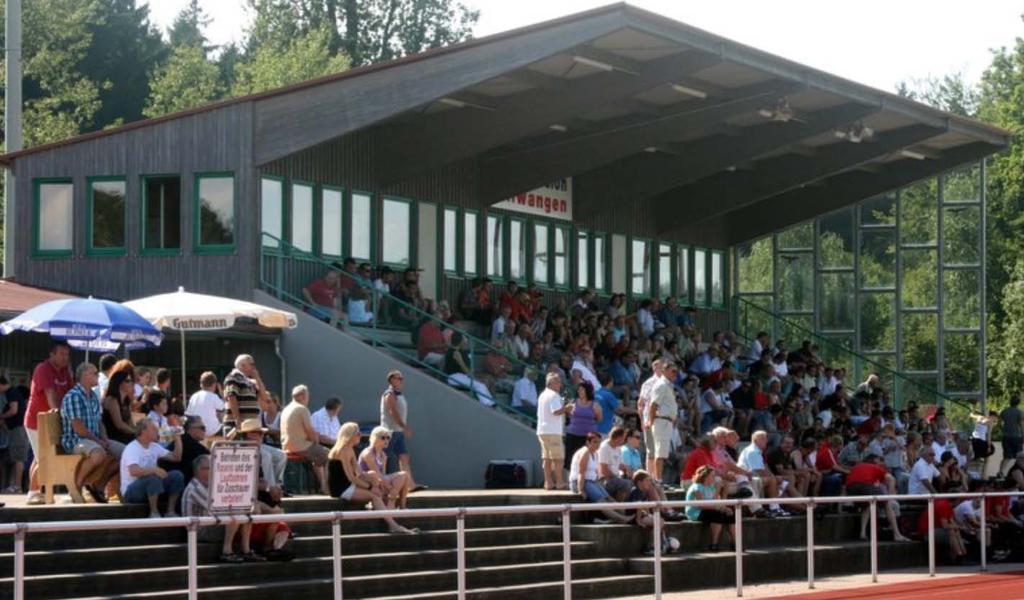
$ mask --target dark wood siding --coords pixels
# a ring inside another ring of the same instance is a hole
[[[22,283],[123,300],[172,290],[181,285],[192,291],[250,298],[255,282],[258,257],[259,203],[251,166],[252,130],[251,103],[243,103],[23,157],[15,162],[17,201],[15,245],[15,278]],[[193,190],[195,172],[232,171],[235,178],[235,252],[224,255],[199,255],[194,252]],[[59,259],[32,258],[33,202],[33,179],[50,177],[71,177],[74,184],[74,249],[72,257]],[[159,257],[141,255],[141,176],[149,174],[178,174],[181,179],[181,256]],[[124,176],[126,180],[126,255],[118,257],[86,257],[87,178],[94,176]]]

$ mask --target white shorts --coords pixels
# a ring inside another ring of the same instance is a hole
[[[38,453],[38,430],[29,428],[27,426],[23,429],[26,431],[31,449],[32,450],[33,462],[37,463],[39,454]]]
[[[354,484],[350,484],[350,486],[341,494],[340,499],[347,501],[351,501],[357,488]]]
[[[667,459],[670,453],[672,436],[674,428],[672,422],[668,420],[660,418],[656,418],[653,424],[654,452],[655,458],[662,459]]]

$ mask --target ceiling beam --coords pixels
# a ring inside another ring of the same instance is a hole
[[[638,199],[649,198],[724,170],[731,166],[748,162],[778,149],[806,140],[877,112],[881,107],[852,104],[820,111],[807,115],[805,124],[793,120],[787,123],[770,122],[760,125],[737,129],[734,135],[714,136],[683,144],[677,156],[638,154],[612,166],[585,174],[580,179],[586,178],[585,187],[592,192],[574,208],[582,216],[602,213],[624,198]]]
[[[375,164],[388,165],[381,185],[386,186],[508,143],[525,136],[546,132],[551,124],[565,122],[588,110],[626,99],[663,83],[675,73],[702,69],[719,61],[715,56],[700,52],[684,52],[650,62],[637,76],[616,72],[601,73],[583,78],[562,89],[538,89],[521,92],[505,98],[493,98],[490,103],[496,110],[481,110],[470,107],[450,110],[424,116],[417,121],[383,127]]]
[[[654,210],[664,210],[665,217],[659,219],[660,232],[683,228],[684,233],[699,229],[703,223],[723,214],[744,209],[762,200],[857,167],[943,133],[945,129],[922,125],[913,125],[881,134],[873,141],[856,144],[839,142],[820,148],[813,158],[797,155],[788,155],[756,162],[751,172],[722,173],[664,194],[654,203]]]
[[[674,112],[658,118],[645,120],[597,132],[575,136],[539,147],[525,149],[481,160],[477,179],[480,184],[475,200],[481,205],[488,205],[556,179],[592,170],[681,135],[714,127],[723,120],[752,112],[798,88],[800,84],[793,82],[775,82],[773,86],[760,85],[750,90],[751,94],[723,100],[712,99],[686,103],[690,108],[679,108]]]
[[[890,163],[878,172],[851,171],[828,178],[823,185],[796,189],[764,200],[748,209],[748,218],[739,218],[734,214],[725,214],[705,223],[701,228],[710,231],[725,230],[724,241],[731,245],[749,241],[807,220],[851,205],[865,199],[887,193],[984,157],[999,151],[1001,147],[982,142],[975,142],[945,151],[939,160],[926,160],[904,159]]]

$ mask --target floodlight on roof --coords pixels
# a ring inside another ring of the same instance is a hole
[[[924,160],[927,158],[925,154],[918,152],[906,149],[900,151],[900,155],[904,157],[916,160]]]
[[[679,84],[671,84],[672,89],[682,94],[694,97],[700,99],[707,99],[707,93],[691,87]]]
[[[759,115],[772,121],[785,123],[790,121],[807,122],[797,116],[795,112],[785,98],[779,100],[773,108],[763,108],[758,111]]]
[[[872,139],[874,135],[874,130],[860,122],[858,122],[846,127],[835,130],[834,134],[837,138],[844,139],[852,143],[859,143],[863,141]]]
[[[472,108],[481,110],[492,111],[496,110],[494,107],[459,99],[450,97],[443,97],[438,100],[439,103],[457,108]]]
[[[574,62],[601,70],[609,72],[615,71],[616,69],[613,65],[583,56],[575,55],[572,58]]]
[[[568,127],[562,124],[555,123],[550,125],[549,128],[550,130],[561,133],[564,133],[568,131]]]

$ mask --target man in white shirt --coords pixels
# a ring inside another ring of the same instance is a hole
[[[530,411],[536,411],[538,400],[538,395],[535,382],[536,378],[536,371],[531,368],[527,368],[521,378],[516,381],[512,394],[512,406]]]
[[[757,334],[755,339],[751,344],[747,354],[746,358],[749,363],[754,363],[760,360],[765,347],[769,342],[769,333],[761,331]]]
[[[335,444],[341,425],[338,418],[342,404],[339,398],[333,397],[326,400],[325,405],[311,415],[311,422],[315,431],[318,435],[320,444],[326,446],[330,447]]]
[[[932,444],[932,447],[935,452],[936,457],[940,458],[944,452],[950,452],[957,460],[957,464],[962,467],[966,465],[966,457],[962,456],[955,442],[950,437],[946,430],[938,430],[935,435],[935,439]]]
[[[613,427],[609,433],[609,437],[602,442],[597,452],[598,468],[598,481],[604,486],[606,491],[617,501],[624,502],[632,487],[629,469],[623,462],[622,453],[622,446],[626,443],[625,430],[620,427]]]
[[[755,431],[751,437],[751,443],[740,453],[738,461],[739,466],[753,473],[753,481],[756,495],[771,500],[779,497],[779,481],[768,468],[765,457],[765,453],[768,443],[768,434],[764,431]],[[768,505],[769,513],[774,516],[788,516],[788,512],[784,511],[777,502],[773,502]],[[755,506],[750,509],[756,512]]]
[[[589,347],[584,347],[575,358],[571,368],[573,370],[579,370],[584,380],[591,384],[595,391],[602,387],[600,382],[595,373],[592,365],[594,359],[593,350]]]
[[[678,405],[676,401],[673,383],[678,375],[678,367],[673,363],[669,362],[663,366],[663,374],[653,385],[650,392],[650,399],[644,415],[646,421],[645,428],[651,428],[654,441],[655,470],[652,474],[656,481],[662,482],[664,463],[670,454],[671,448],[672,435],[675,428],[675,421],[678,416]]]
[[[651,397],[651,391],[654,385],[661,377],[663,373],[663,366],[664,362],[661,358],[653,360],[652,365],[653,375],[645,381],[641,386],[637,402],[637,410],[640,418],[640,422],[644,435],[644,442],[646,450],[645,466],[648,473],[653,474],[656,461],[654,450],[654,446],[653,429],[646,426],[645,421],[646,410]]]
[[[193,394],[190,398],[185,412],[186,416],[195,416],[200,417],[204,425],[207,438],[219,435],[221,427],[221,421],[226,404],[216,392],[219,384],[217,376],[212,372],[207,371],[200,376],[200,383],[201,389]]]
[[[506,304],[501,307],[499,316],[492,322],[490,338],[491,344],[496,344],[505,336],[507,325],[507,323],[511,316],[512,307]]]
[[[930,447],[926,447],[923,451],[921,457],[915,463],[912,469],[908,485],[908,494],[912,495],[936,493],[936,489],[932,481],[939,476],[939,472],[934,463],[936,459],[936,454],[934,449]]]
[[[573,403],[564,404],[560,395],[561,379],[557,373],[549,372],[546,376],[546,389],[539,395],[537,403],[538,409],[536,430],[541,447],[545,490],[567,489],[563,478],[564,448],[563,440],[565,415],[572,413]]]
[[[157,505],[160,495],[166,495],[168,499],[166,517],[177,517],[176,506],[178,497],[184,489],[184,478],[181,472],[176,470],[167,471],[157,465],[159,459],[175,463],[180,462],[183,448],[181,434],[175,432],[173,451],[169,451],[157,442],[161,435],[154,422],[147,417],[136,423],[136,439],[127,445],[122,454],[120,464],[120,493],[122,502],[132,504],[148,503],[150,510],[149,518],[161,518]]]

